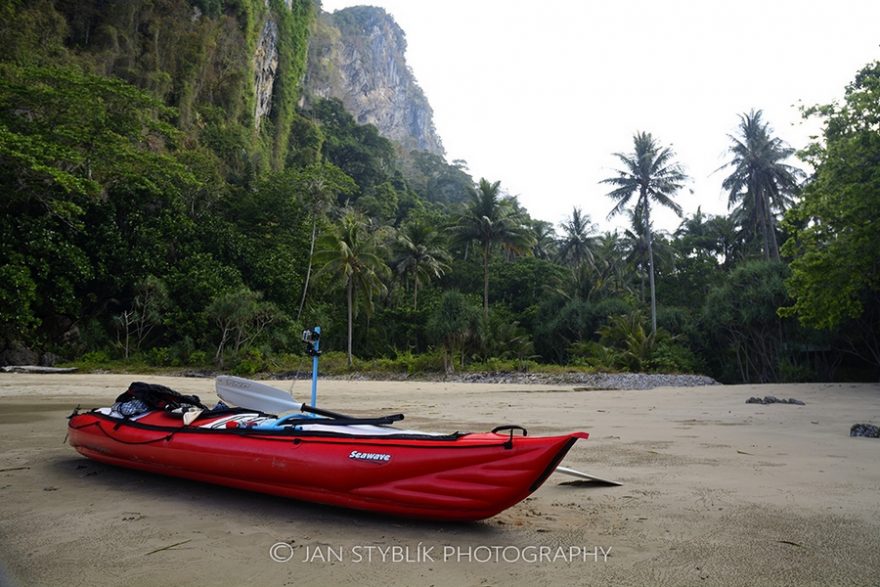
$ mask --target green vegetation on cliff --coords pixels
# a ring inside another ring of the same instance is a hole
[[[176,126],[185,134],[189,144],[202,144],[215,152],[221,164],[235,172],[231,177],[242,183],[273,167],[280,170],[287,154],[287,144],[305,68],[309,32],[316,8],[311,0],[293,0],[288,7],[283,0],[274,0],[268,5],[262,0],[163,0],[153,1],[46,1],[6,3],[6,17],[0,28],[0,39],[7,48],[3,61],[20,66],[52,66],[124,80],[174,109]],[[268,52],[278,62],[273,88],[256,88],[256,55]],[[259,91],[270,90],[271,109],[265,121],[255,120]]]

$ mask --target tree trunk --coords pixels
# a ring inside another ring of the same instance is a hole
[[[775,231],[770,210],[770,203],[763,190],[759,190],[757,186],[753,184],[748,187],[752,191],[755,202],[757,219],[760,225],[760,229],[762,234],[764,258],[768,260],[779,260],[778,244],[776,240]]]
[[[780,259],[778,241],[777,243],[775,228],[775,220],[772,215],[769,204],[769,202],[765,201],[764,210],[765,208],[766,226],[766,231],[768,235],[769,255],[770,259],[778,261]]]
[[[651,313],[652,335],[656,335],[656,301],[655,288],[654,265],[652,246],[652,240],[649,205],[646,197],[644,201],[645,221],[645,236],[648,248],[649,266],[649,276],[651,303]]]
[[[755,193],[756,212],[762,233],[763,247],[763,251],[765,259],[770,260],[770,252],[769,233],[767,223],[764,201],[760,194]]]
[[[443,346],[444,371],[446,375],[454,373],[454,357],[453,353],[445,343]]]
[[[313,221],[308,262],[307,268],[307,272],[305,280],[300,304],[298,309],[297,318],[295,319],[299,320],[303,310],[309,284],[310,276],[312,265],[312,258],[314,250],[316,238],[317,218],[316,216]]]
[[[417,275],[414,279],[414,310],[417,310],[418,293],[419,281]]]
[[[488,245],[483,245],[483,271],[484,275],[483,302],[484,319],[488,319],[488,305],[489,287],[488,266],[490,249]]]
[[[227,342],[230,329],[228,325],[221,324],[222,335],[215,354],[215,362],[221,369],[224,365],[224,352],[225,346]]]
[[[125,350],[124,357],[126,361],[129,359],[130,345],[130,326],[128,322],[128,317],[125,312],[123,315],[125,322]]]
[[[352,348],[353,316],[353,282],[350,277],[347,284],[347,315],[348,321],[347,344],[347,358],[349,367],[353,367]]]

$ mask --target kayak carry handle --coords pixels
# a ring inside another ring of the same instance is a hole
[[[509,430],[509,438],[504,444],[504,449],[513,449],[513,443],[514,431],[518,430],[522,431],[522,436],[524,437],[528,435],[528,431],[524,427],[517,425],[504,425],[493,428],[491,432],[496,434],[502,431]]]
[[[492,429],[491,433],[498,433],[505,430],[510,430],[511,438],[513,435],[513,430],[521,430],[524,437],[529,435],[527,429],[521,426],[517,425],[502,425]]]

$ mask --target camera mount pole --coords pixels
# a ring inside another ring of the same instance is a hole
[[[318,361],[320,354],[320,341],[321,329],[319,325],[303,332],[303,341],[306,345],[306,351],[308,355],[312,357],[312,375],[311,398],[311,406],[316,408],[317,402],[317,389],[318,367]]]

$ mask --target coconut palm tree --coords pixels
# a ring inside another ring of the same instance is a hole
[[[779,250],[776,234],[776,213],[781,212],[792,203],[792,197],[798,186],[798,181],[803,175],[802,171],[783,162],[796,152],[783,141],[772,135],[772,130],[762,118],[762,111],[753,109],[747,115],[742,113],[736,135],[728,135],[732,143],[729,151],[733,156],[731,160],[719,169],[733,168],[733,172],[722,183],[723,188],[729,192],[729,207],[737,207],[736,213],[745,228],[753,235],[760,234],[765,258],[779,260]]]
[[[314,261],[321,266],[320,271],[332,274],[339,279],[346,292],[348,330],[347,335],[347,348],[348,364],[350,368],[353,362],[352,347],[353,322],[356,298],[360,297],[364,303],[368,313],[372,310],[374,296],[388,292],[381,278],[388,275],[389,269],[380,255],[380,236],[369,230],[369,225],[361,214],[351,209],[346,209],[334,231],[320,237]]]
[[[440,236],[435,226],[425,221],[416,221],[405,224],[398,233],[395,243],[395,247],[398,253],[393,263],[400,275],[411,277],[413,282],[413,307],[417,310],[419,288],[423,280],[427,281],[433,278],[440,278],[449,268],[449,255],[440,241]]]
[[[716,252],[716,243],[709,229],[709,217],[702,212],[701,207],[698,207],[696,212],[692,216],[684,218],[674,233],[675,238],[678,246],[683,252],[685,256],[712,254]]]
[[[650,280],[649,271],[652,267],[655,275],[658,270],[670,269],[674,264],[674,251],[663,233],[659,233],[652,228],[650,237],[651,247],[648,249],[648,240],[647,233],[650,227],[645,224],[643,216],[636,210],[627,210],[630,222],[630,228],[624,230],[621,242],[624,254],[624,261],[638,277],[639,290],[641,299],[645,300],[645,277]]]
[[[532,248],[532,255],[537,258],[542,259],[549,259],[555,255],[557,242],[555,229],[551,222],[536,219],[532,219],[529,223],[534,241]]]
[[[709,219],[707,223],[709,232],[713,237],[717,244],[717,251],[723,258],[721,265],[726,269],[731,268],[736,261],[742,248],[741,235],[738,231],[734,222],[729,216],[715,216]]]
[[[570,218],[565,220],[562,224],[564,234],[559,243],[559,259],[570,264],[577,269],[585,262],[593,263],[593,254],[592,249],[595,238],[591,235],[596,229],[588,214],[584,215],[579,208],[574,207]]]
[[[626,245],[616,230],[615,233],[607,232],[596,238],[593,251],[595,274],[593,287],[590,292],[591,295],[596,294],[613,296],[628,293],[630,290],[626,283],[623,266],[626,255]]]
[[[510,251],[519,252],[526,252],[532,244],[532,238],[529,230],[511,198],[501,198],[500,193],[500,181],[491,183],[484,178],[479,181],[478,189],[470,191],[471,201],[463,214],[459,217],[451,228],[454,243],[466,246],[473,242],[478,243],[482,257],[484,283],[483,294],[483,307],[484,317],[488,319],[489,280],[488,275],[489,258],[495,245],[499,245]]]
[[[690,217],[684,219],[674,234],[678,248],[686,256],[694,255],[698,256],[710,256],[716,259],[722,266],[727,267],[732,263],[741,244],[741,235],[735,225],[735,221],[728,216],[715,216],[703,214],[699,206],[697,211]]]
[[[634,151],[630,153],[613,153],[623,165],[622,169],[616,170],[618,175],[600,181],[617,187],[606,195],[616,199],[616,204],[608,216],[610,218],[624,211],[632,198],[636,196],[634,210],[637,215],[641,215],[645,226],[644,237],[648,252],[651,306],[652,333],[656,332],[656,302],[650,207],[653,202],[673,210],[680,217],[682,213],[681,207],[671,198],[688,178],[679,164],[674,161],[674,154],[671,148],[662,146],[650,133],[639,132],[634,135]]]

